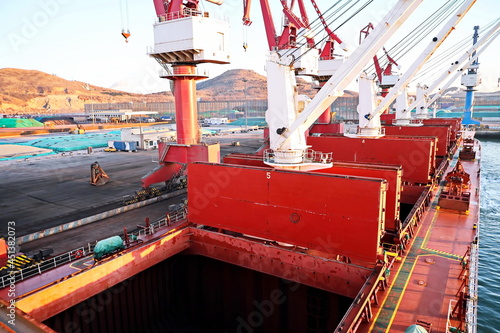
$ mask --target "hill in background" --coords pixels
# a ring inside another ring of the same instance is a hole
[[[2,68],[0,72],[0,113],[9,115],[22,114],[46,114],[75,113],[82,112],[86,103],[161,102],[174,101],[171,92],[162,92],[150,94],[135,94],[112,89],[89,85],[83,82],[66,80],[55,75],[48,74],[40,71],[9,68]],[[204,101],[258,99],[267,99],[267,78],[252,70],[234,69],[225,72],[217,77],[202,81],[197,84],[197,97]],[[299,94],[304,94],[312,98],[317,92],[312,83],[297,77]],[[357,96],[356,92],[346,91],[345,96]]]
[[[238,69],[229,70],[214,78],[206,80],[197,84],[198,95],[205,100],[216,100],[220,99],[227,100],[236,100],[245,98],[245,86],[246,88],[246,98],[251,99],[267,99],[267,78],[252,70]],[[298,77],[297,79],[298,93],[306,95],[312,98],[317,92],[313,83]],[[344,96],[348,97],[357,96],[359,93],[346,90]]]
[[[174,100],[170,93],[159,96],[151,95],[134,94],[116,90],[89,85],[90,90],[86,90],[87,84],[83,82],[66,80],[55,75],[48,74],[40,71],[9,68],[0,69],[0,112],[6,114],[23,114],[36,113],[51,114],[81,112],[84,108],[84,103],[106,103],[156,101],[164,101],[168,99]]]

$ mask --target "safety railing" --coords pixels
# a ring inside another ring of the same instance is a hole
[[[393,125],[423,125],[423,120],[421,119],[415,118],[412,118],[408,119],[396,119],[393,123]]]
[[[88,243],[87,246],[81,247],[60,255],[48,259],[43,261],[18,270],[12,270],[6,275],[0,277],[0,289],[2,289],[12,285],[18,282],[41,274],[49,270],[83,258],[93,253],[93,250],[97,242],[93,243]],[[151,223],[149,228],[144,228],[136,232],[129,234],[129,236],[134,236],[138,238],[153,234],[161,227],[169,226],[177,222],[186,218],[187,211],[183,206],[182,208],[166,214],[166,216]]]
[[[455,327],[452,323],[453,313],[454,308],[456,307],[457,301],[458,300],[450,299],[447,316],[446,329],[444,332],[451,332],[450,329],[455,329]]]
[[[477,319],[478,297],[478,270],[479,257],[477,239],[471,245],[470,249],[469,264],[469,279],[468,283],[469,295],[467,301],[465,319],[468,333],[477,333]]]
[[[298,164],[305,163],[319,163],[326,164],[332,162],[332,153],[324,153],[316,151],[310,149],[306,150],[285,150],[281,151],[277,150],[267,149],[264,153],[264,162],[267,163]]]
[[[174,67],[170,70],[160,69],[158,72],[159,77],[163,77],[176,76],[176,75],[181,76],[199,76],[208,77],[210,72],[206,69],[200,69],[196,68],[196,70],[192,73],[187,73],[181,72]],[[155,53],[154,51],[153,49],[153,53]]]
[[[428,186],[424,189],[419,198],[406,218],[403,222],[403,226],[402,233],[409,231],[407,230],[411,225],[415,226],[420,223],[425,211],[426,211],[431,199],[432,193],[432,188]]]
[[[169,226],[177,222],[186,218],[187,212],[188,211],[184,208],[177,210],[166,214],[166,216],[151,223],[150,223],[149,227],[144,227],[138,231],[129,234],[129,236],[134,236],[140,239],[148,235],[154,234],[159,228]]]
[[[198,16],[209,17],[209,13],[189,8],[185,8],[181,11],[178,11],[158,16],[158,20],[159,22],[163,22],[177,19],[185,17]]]
[[[349,135],[370,136],[384,136],[385,134],[385,128],[381,127],[375,128],[371,128],[356,126],[356,128],[348,128],[346,129],[344,134]]]
[[[43,261],[18,270],[12,270],[6,275],[0,278],[0,289],[1,289],[21,281],[43,273],[44,272],[57,267],[82,258],[92,253],[95,246],[95,244],[89,244],[85,247],[81,247],[71,251],[48,259]]]

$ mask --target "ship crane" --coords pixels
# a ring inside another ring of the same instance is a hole
[[[309,24],[307,14],[304,7],[303,0],[298,0],[299,8],[300,6],[301,17],[300,17],[293,13],[294,0],[289,6],[287,0],[280,0],[283,8],[283,13],[286,18],[281,35],[278,35],[274,24],[273,18],[268,0],[260,0],[263,19],[269,50],[282,49],[288,49],[296,46],[299,31],[306,28]],[[253,24],[250,18],[251,0],[243,0],[244,9],[244,13],[242,21],[245,26]],[[308,43],[314,44],[314,40],[308,37]]]
[[[329,27],[324,17],[315,0],[311,0],[311,3],[326,34],[325,42],[322,48],[318,50],[313,37],[311,37],[310,24],[304,4],[303,0],[296,1],[300,11],[300,17],[293,13],[294,0],[289,5],[287,1],[281,1],[283,8],[283,14],[286,20],[282,31],[280,35],[277,34],[270,9],[269,4],[267,0],[261,0],[261,6],[269,48],[270,51],[276,51],[280,57],[285,57],[289,56],[293,59],[290,64],[294,66],[296,75],[306,75],[311,76],[317,79],[320,87],[331,77],[343,62],[343,58],[334,56],[335,45],[338,44],[340,49],[347,51],[348,47]],[[324,111],[321,117],[318,118],[318,123],[323,124],[329,124],[331,121],[331,111],[329,105]],[[244,25],[251,21],[248,14],[250,1],[246,0],[244,5],[245,9],[245,13],[243,19]],[[302,105],[308,101],[308,98],[300,95],[298,103]],[[301,39],[306,39],[302,44]]]
[[[203,63],[226,64],[230,62],[229,49],[229,26],[228,22],[211,17],[209,12],[204,11],[199,8],[199,0],[154,0],[157,21],[154,25],[154,39],[155,45],[148,52],[163,68],[160,77],[173,81],[173,93],[175,100],[177,142],[173,143],[165,141],[159,143],[158,152],[159,166],[142,178],[142,187],[146,188],[155,183],[166,182],[183,170],[186,164],[197,161],[212,162],[219,162],[219,144],[206,144],[201,142],[196,105],[196,81],[208,78],[206,74],[198,72],[196,66]],[[223,3],[218,0],[206,0],[219,5]]]
[[[378,56],[374,55],[373,59],[375,70],[376,75],[378,80],[378,85],[381,89],[380,93],[382,97],[386,96],[390,88],[394,86],[401,74],[393,71],[393,66],[395,66],[399,69],[400,67],[396,61],[390,56],[387,50],[383,47],[382,49],[387,60],[387,64],[385,68],[381,68]],[[374,28],[371,22],[360,31],[359,42],[360,44],[363,36],[365,39],[373,28]]]
[[[393,87],[400,77],[400,73],[393,73],[392,68],[393,65],[399,67],[395,60],[391,57],[389,55],[384,46],[383,50],[388,60],[387,66],[383,69],[380,65],[377,55],[375,54],[373,58],[377,83],[381,91],[378,97],[374,89],[374,83],[375,77],[363,72],[358,79],[359,87],[359,104],[357,110],[360,116],[359,119],[360,127],[363,122],[368,122],[371,128],[380,129],[381,127],[380,118],[370,119],[365,111],[374,109],[378,100],[387,95],[390,88]],[[361,42],[363,37],[366,38],[374,26],[370,23],[360,31],[359,41]],[[404,90],[402,96],[398,98],[399,109],[404,109],[406,106],[406,90]],[[362,133],[363,136],[368,136],[377,137],[381,136],[381,132],[378,129],[369,133]],[[357,137],[357,134],[346,133],[346,136],[353,137]]]
[[[422,2],[423,1],[398,1],[382,20],[356,49],[319,91],[316,95],[300,114],[292,110],[284,108],[280,111],[284,114],[290,114],[288,123],[280,122],[277,117],[271,118],[269,123],[270,141],[270,148],[275,152],[300,155],[306,151],[305,134],[309,128],[324,111],[331,104],[340,96],[347,87],[359,74],[369,61]],[[286,73],[286,64],[281,64],[276,61],[268,64],[268,68],[272,66]],[[290,162],[285,159],[278,162],[286,164]],[[268,80],[274,78],[268,74]],[[270,99],[274,95],[269,94]]]
[[[268,123],[280,123],[283,127],[288,125],[306,105],[310,99],[306,96],[297,94],[297,88],[295,75],[305,75],[315,77],[329,78],[339,65],[339,61],[333,57],[334,42],[339,43],[341,48],[347,49],[344,43],[329,28],[314,0],[311,0],[320,20],[328,35],[328,39],[321,52],[323,59],[319,61],[320,53],[316,46],[303,0],[293,1],[281,1],[283,15],[285,19],[282,31],[278,33],[274,23],[268,0],[261,0],[261,8],[270,54],[266,68],[268,73],[268,111],[266,115]],[[247,25],[251,23],[249,15],[250,1],[246,0],[244,4],[243,24]],[[329,106],[324,111],[326,124],[331,120]],[[301,12],[296,15],[293,10],[296,3]],[[328,158],[321,155],[317,157],[325,162]],[[273,153],[267,150],[268,157],[274,158]],[[308,158],[313,158],[315,154],[309,151]],[[299,154],[294,160],[301,160],[303,155]],[[275,62],[280,62],[280,66],[274,66]]]
[[[445,178],[446,182],[446,188],[442,190],[439,196],[438,207],[442,209],[463,211],[468,214],[470,202],[470,194],[469,190],[470,186],[470,176],[464,169],[461,162],[457,161],[456,165],[453,170],[448,173]]]
[[[468,69],[467,73],[462,76],[461,80],[461,84],[466,87],[466,93],[464,117],[461,124],[468,125],[479,125],[478,121],[472,119],[473,107],[474,95],[475,87],[481,84],[481,79],[478,73],[479,65],[477,58]],[[479,36],[478,31],[480,26],[474,26],[473,44],[476,44]],[[472,56],[474,58],[474,52]]]
[[[268,45],[270,52],[276,52],[279,57],[285,57],[292,56],[295,60],[293,64],[296,74],[313,76],[317,75],[318,70],[317,59],[319,56],[319,52],[315,47],[315,42],[309,27],[309,20],[303,0],[291,1],[281,0],[282,10],[284,21],[282,32],[278,33],[274,23],[274,20],[268,0],[260,0],[261,6],[262,14]],[[251,0],[244,0],[244,7],[243,24],[247,26],[251,24],[250,14]],[[299,8],[300,14],[293,13],[296,2]]]
[[[309,19],[305,7],[304,0],[291,1],[281,0],[282,9],[285,19],[282,32],[278,34],[269,5],[268,0],[261,0],[261,7],[268,45],[270,51],[280,50],[280,56],[293,54],[296,59],[304,58],[304,64],[312,68],[306,71],[306,67],[302,68],[298,59],[293,65],[296,70],[296,74],[316,76],[316,72],[319,72],[319,76],[331,76],[335,69],[339,67],[338,63],[332,67],[331,60],[337,59],[334,54],[335,44],[338,43],[340,48],[347,52],[347,45],[330,29],[321,12],[315,0],[310,0],[326,33],[325,42],[318,55],[316,48],[317,44],[311,35]],[[251,25],[250,10],[251,0],[244,0],[244,7],[243,24],[247,26]],[[319,56],[319,63],[318,68],[306,62],[310,59],[316,61]],[[293,10],[296,2],[301,14],[295,14]],[[300,47],[302,38],[305,38],[304,48]],[[314,56],[305,54],[313,52]]]
[[[387,109],[397,96],[403,94],[401,97],[404,99],[403,104],[407,102],[404,95],[407,86],[412,79],[425,63],[433,54],[455,28],[455,27],[462,19],[474,4],[477,0],[466,0],[458,9],[430,42],[420,55],[405,72],[383,100],[380,103],[377,107],[370,110],[360,110],[358,134],[361,136],[374,137],[378,137],[383,135],[380,120],[380,115]],[[396,115],[399,125],[403,124],[412,125],[410,110],[409,108],[397,108]]]
[[[326,38],[323,47],[320,52],[318,67],[318,74],[317,78],[319,83],[319,88],[323,87],[324,85],[335,73],[339,67],[344,61],[344,57],[335,56],[335,46],[337,42],[340,48],[345,51],[349,51],[347,45],[331,30],[315,0],[311,0],[311,2],[323,27],[326,34]],[[332,120],[331,106],[328,106],[323,113],[317,120],[316,124],[330,124]],[[311,130],[312,134],[314,131],[314,126]]]
[[[420,119],[426,119],[428,116],[428,105],[432,105],[445,91],[448,87],[456,81],[456,79],[474,63],[479,55],[491,44],[500,33],[500,23],[497,23],[489,30],[471,47],[456,61],[452,63],[448,69],[429,86],[418,84],[417,89],[416,100],[407,108],[410,110],[416,109],[416,116]],[[446,79],[447,81],[441,86],[440,86]],[[437,89],[438,91],[434,93]]]

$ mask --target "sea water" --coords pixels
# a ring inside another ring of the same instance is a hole
[[[481,161],[481,187],[480,198],[481,202],[480,223],[480,236],[479,289],[478,312],[478,332],[483,333],[496,332],[500,332],[500,139],[481,139],[482,146]]]

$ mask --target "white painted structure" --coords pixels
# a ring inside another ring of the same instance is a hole
[[[204,120],[204,124],[213,125],[225,125],[229,123],[228,118],[205,118]]]
[[[411,81],[417,73],[435,52],[437,49],[445,40],[455,28],[476,1],[477,0],[465,0],[458,10],[451,17],[444,25],[423,51],[409,67],[409,68],[400,78],[394,86],[375,109],[370,114],[371,118],[379,117],[390,105],[400,93]],[[369,128],[361,128],[361,131],[373,131]]]
[[[279,50],[276,52],[281,56],[279,57],[285,58],[293,54],[293,64],[292,64],[296,71],[297,75],[318,76],[319,49],[311,49],[303,46],[299,48],[294,48]]]
[[[135,141],[138,149],[142,150],[146,150],[157,149],[159,141],[175,141],[176,135],[175,130],[164,128],[144,128],[140,127],[138,128],[125,128],[121,130],[121,141]]]
[[[481,84],[481,77],[478,73],[475,73],[471,74],[466,74],[462,75],[461,80],[461,84],[467,87],[475,87]],[[477,70],[479,68],[479,64],[475,64],[470,66],[469,65],[468,69],[473,69]]]
[[[268,110],[266,114],[266,120],[269,125],[270,141],[270,148],[269,155],[266,151],[265,163],[274,167],[305,170],[326,168],[331,165],[331,157],[309,151],[306,143],[305,134],[309,128],[336,98],[344,94],[342,93],[375,54],[422,2],[422,0],[405,1],[399,0],[371,33],[356,49],[351,56],[342,63],[336,71],[338,75],[333,75],[324,85],[309,103],[299,103],[293,64],[293,54],[286,57],[280,57],[276,52],[272,52],[266,64],[266,68],[268,80]],[[304,109],[299,111],[299,105],[303,105]],[[316,157],[312,162],[311,156]]]
[[[478,57],[495,39],[499,35],[500,23],[497,23],[486,33],[456,61],[435,81],[428,87],[419,85],[417,88],[417,93],[416,100],[408,107],[411,109],[416,108],[417,114],[417,118],[426,118],[427,114],[427,105],[432,105],[455,80],[470,67]],[[425,90],[419,94],[419,87]],[[432,98],[429,96],[437,91]],[[443,85],[443,83],[447,78],[448,80]],[[473,55],[475,51],[475,57]]]
[[[374,81],[374,77],[370,77],[363,71],[358,78],[359,90],[359,103],[357,109],[358,115],[358,131],[354,134],[347,133],[344,135],[351,137],[356,137],[361,134],[365,137],[372,137],[376,138],[384,135],[381,125],[380,117],[370,117],[370,113],[376,106],[377,101],[376,90],[376,85]],[[359,130],[366,128],[371,130],[364,130],[362,134]]]
[[[229,23],[225,21],[210,17],[208,12],[203,12],[185,8],[183,15],[187,14],[191,16],[176,18],[174,13],[168,15],[173,17],[159,17],[160,21],[154,24],[154,50],[148,50],[150,55],[161,55],[165,63],[197,62],[201,63],[205,62],[226,64],[230,62],[230,50]]]
[[[87,112],[87,119],[91,121],[93,116],[103,122],[109,122],[115,120],[115,119],[121,122],[125,122],[129,121],[133,118],[137,117],[141,117],[157,115],[159,112],[151,111],[133,111],[130,109],[108,110],[97,110],[99,109]]]

